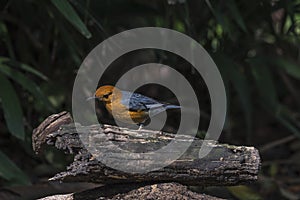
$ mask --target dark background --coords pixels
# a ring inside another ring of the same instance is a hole
[[[41,157],[34,156],[31,146],[31,138],[32,130],[49,115],[64,110],[71,111],[71,103],[72,89],[77,70],[83,60],[94,47],[107,38],[122,31],[134,28],[151,26],[170,28],[186,34],[199,42],[213,58],[221,73],[226,87],[228,108],[227,118],[220,142],[233,144],[254,146],[259,149],[262,157],[262,167],[259,180],[255,185],[228,187],[191,188],[196,191],[209,193],[216,196],[238,199],[300,199],[300,140],[300,88],[300,0],[261,0],[257,1],[233,0],[206,1],[192,0],[147,1],[131,0],[107,0],[103,1],[89,0],[39,0],[0,0],[0,112],[0,185],[7,188],[19,187],[24,184],[28,189],[43,182],[61,170],[73,159],[52,149],[47,149]],[[209,122],[210,112],[210,99],[205,84],[189,63],[176,55],[163,51],[148,49],[126,54],[112,64],[100,84],[114,83],[122,73],[137,65],[152,62],[167,64],[174,67],[188,79],[198,95],[201,110],[204,114],[199,129],[199,137],[203,136]],[[156,85],[149,85],[141,88],[139,92],[163,101],[176,103],[176,99],[170,91]],[[100,121],[108,123],[114,122],[99,106]],[[176,130],[176,117],[168,122],[166,130]]]

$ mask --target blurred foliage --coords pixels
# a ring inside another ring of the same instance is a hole
[[[0,7],[0,85],[1,113],[0,154],[0,174],[3,184],[25,184],[30,182],[26,174],[33,180],[37,175],[31,167],[45,164],[54,166],[50,159],[36,161],[30,147],[31,132],[43,119],[54,112],[71,109],[71,96],[73,82],[78,68],[86,55],[99,43],[108,37],[121,31],[144,26],[165,27],[185,33],[201,43],[213,58],[219,68],[226,86],[228,102],[228,114],[225,128],[226,136],[222,139],[236,143],[257,145],[276,137],[277,132],[286,132],[300,137],[300,124],[299,120],[300,100],[299,82],[300,76],[300,1],[272,0],[247,1],[227,0],[201,1],[193,0],[189,1],[179,0],[157,1],[119,0],[110,1],[82,0],[43,0],[39,1],[29,0],[0,0]],[[201,93],[199,78],[193,78],[193,70],[187,67],[179,68],[181,73],[191,78],[191,85]],[[148,54],[132,56],[129,63],[143,62],[153,55]],[[21,163],[17,155],[25,150],[24,159],[29,159],[27,167],[19,164],[23,172],[12,162]],[[156,61],[164,63],[168,54],[160,53]],[[258,134],[271,127],[273,129],[264,136]],[[170,64],[181,63],[180,58],[174,58]],[[209,103],[203,111],[209,113]],[[237,191],[234,196],[241,196]],[[10,152],[11,145],[15,150]],[[114,72],[123,69],[119,67]],[[209,101],[209,95],[204,100]]]
[[[20,184],[29,184],[30,182],[28,176],[23,173],[6,155],[1,152],[0,153],[1,164],[0,167],[0,176],[6,180],[8,180],[7,181],[9,185]]]
[[[236,197],[241,200],[246,200],[250,199],[255,200],[259,200],[263,199],[260,195],[255,192],[248,187],[243,185],[239,185],[241,186],[234,186],[228,187],[228,190]]]

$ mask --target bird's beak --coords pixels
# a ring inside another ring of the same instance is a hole
[[[93,99],[97,99],[97,97],[96,96],[91,96],[93,97],[89,97],[85,100],[88,101]]]

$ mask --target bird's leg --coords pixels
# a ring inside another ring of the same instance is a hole
[[[144,123],[141,123],[137,124],[139,127],[137,131],[138,132],[142,132],[145,124]],[[159,130],[155,131],[150,131],[158,135],[163,135],[163,131],[162,130]],[[144,130],[145,132],[145,129]]]
[[[143,128],[143,124],[142,123],[138,124],[139,126],[138,131],[142,130]]]

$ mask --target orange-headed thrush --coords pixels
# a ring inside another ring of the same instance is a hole
[[[106,108],[113,117],[118,120],[130,124],[134,123],[139,125],[141,129],[146,120],[166,110],[171,109],[179,109],[181,106],[161,103],[151,98],[137,93],[133,93],[128,91],[123,91],[113,86],[109,85],[105,85],[98,88],[95,93],[94,97],[90,98],[96,98],[103,102],[104,102]]]

